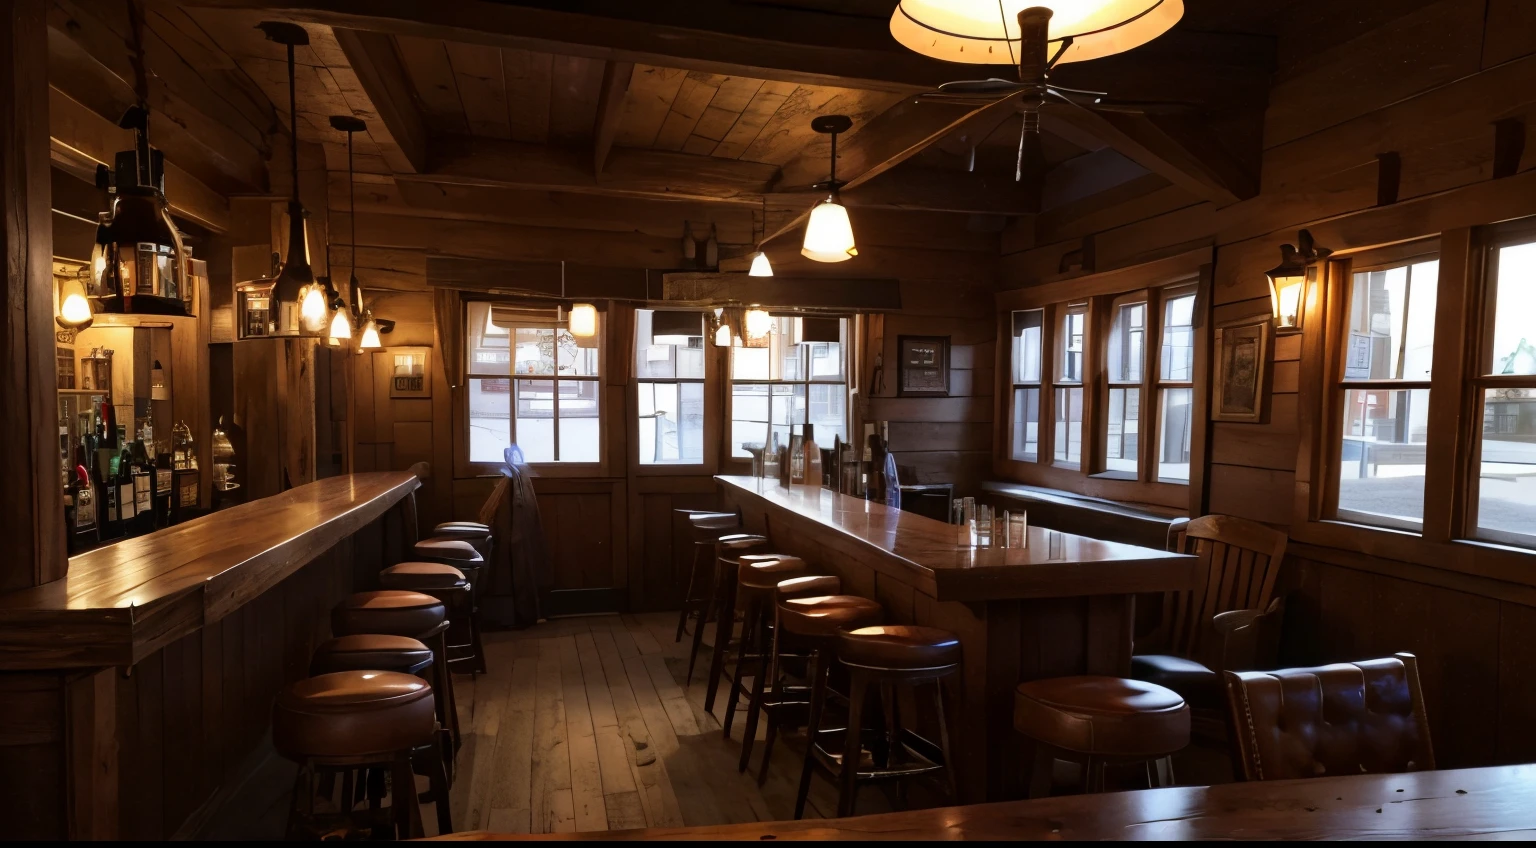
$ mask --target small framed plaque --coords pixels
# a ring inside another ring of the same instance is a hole
[[[385,352],[391,365],[390,386],[390,397],[395,398],[431,398],[431,380],[429,366],[431,352],[429,348],[390,348]]]
[[[950,336],[906,336],[898,336],[898,397],[948,397]]]

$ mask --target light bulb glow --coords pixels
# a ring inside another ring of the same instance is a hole
[[[326,320],[328,308],[323,287],[318,284],[313,284],[306,287],[301,295],[300,310],[300,318],[304,331],[310,333],[317,333],[326,326]]]
[[[351,340],[353,332],[346,308],[337,309],[330,325],[329,338],[335,340]]]
[[[857,254],[851,223],[846,209],[833,198],[829,198],[813,208],[807,223],[802,250],[803,255],[815,261],[830,263],[845,261]]]
[[[597,313],[594,305],[586,303],[577,303],[572,306],[569,315],[569,331],[573,336],[586,338],[595,336],[597,331]]]
[[[1073,40],[1062,54],[1057,64],[1095,59],[1131,50],[1160,36],[1183,17],[1183,0],[1052,0],[1048,3],[1026,0],[901,0],[890,20],[891,35],[904,46],[920,54],[945,61],[979,64],[1017,64],[1020,50],[1019,11],[1030,6],[1048,6],[1052,13],[1048,27],[1048,54],[1053,56],[1066,37]]]
[[[360,350],[373,350],[382,348],[377,323],[369,314],[364,322],[358,346]]]
[[[79,290],[67,292],[60,307],[59,323],[67,327],[80,328],[92,322],[92,315],[88,300]]]
[[[773,271],[768,258],[765,252],[759,251],[754,257],[748,272],[750,276],[761,277],[769,277],[773,276]]]
[[[721,323],[716,329],[714,337],[714,345],[718,347],[730,347],[732,342],[729,324]]]
[[[769,334],[773,326],[773,318],[767,311],[759,309],[748,309],[745,315],[745,332],[748,337],[755,339]]]

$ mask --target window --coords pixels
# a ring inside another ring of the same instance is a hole
[[[1476,388],[1481,424],[1477,448],[1478,473],[1475,482],[1475,513],[1469,526],[1479,538],[1526,546],[1536,545],[1536,320],[1536,243],[1527,232],[1520,241],[1494,243],[1489,250],[1486,288],[1491,326],[1483,326]]]
[[[1086,340],[1087,304],[1075,304],[1065,307],[1058,332],[1056,384],[1054,402],[1054,460],[1057,465],[1077,468],[1081,462],[1083,406],[1084,347]]]
[[[703,463],[705,351],[703,314],[698,312],[661,312],[640,308],[636,313],[635,373],[637,377],[638,415],[638,460],[641,465],[670,464],[686,465]]]
[[[562,326],[556,326],[549,311],[506,308],[482,302],[467,303],[466,330],[466,374],[468,386],[469,458],[470,462],[501,463],[506,446],[517,443],[529,462],[595,463],[600,460],[600,444],[598,348],[584,346]]]
[[[1186,286],[1164,290],[1162,302],[1163,320],[1160,344],[1160,360],[1155,388],[1158,395],[1157,455],[1156,480],[1188,484],[1193,427],[1194,389],[1194,327],[1195,291],[1193,287]]]
[[[732,347],[731,352],[731,389],[730,456],[738,458],[751,457],[751,451],[789,445],[790,435],[802,435],[806,424],[812,425],[817,444],[831,446],[834,435],[847,440],[846,342],[848,329],[846,319],[776,316],[765,347]]]
[[[1012,364],[1013,400],[1012,444],[1011,455],[1014,460],[1033,461],[1038,460],[1039,440],[1039,424],[1043,309],[1012,312],[1013,347]]]
[[[1143,380],[1147,303],[1143,296],[1127,302],[1117,302],[1112,309],[1112,324],[1106,347],[1106,364],[1108,387],[1106,423],[1105,470],[1135,477],[1139,470],[1140,409],[1141,405],[1140,387]]]
[[[1342,417],[1337,506],[1338,517],[1357,522],[1411,529],[1422,527],[1427,453],[1431,370],[1439,268],[1438,259],[1421,257],[1386,266],[1354,270],[1349,283],[1348,300],[1341,326],[1343,373],[1338,388]]]

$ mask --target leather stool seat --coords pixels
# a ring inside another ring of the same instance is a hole
[[[1224,695],[1221,677],[1217,673],[1199,662],[1174,655],[1134,655],[1131,659],[1131,677],[1156,684],[1177,692],[1188,701],[1193,708],[1218,710],[1224,707]]]
[[[931,669],[955,665],[961,661],[962,653],[960,642],[955,634],[935,628],[900,625],[877,625],[839,632],[837,639],[837,657],[846,664],[875,668],[909,670]]]
[[[463,563],[476,566],[483,563],[483,557],[470,542],[459,539],[433,537],[416,542],[413,546],[411,555],[414,560],[430,562],[447,562],[451,564]]]
[[[279,752],[290,759],[367,757],[375,754],[386,760],[390,754],[434,743],[436,734],[436,715],[432,687],[416,676],[396,672],[355,670],[324,674],[295,682],[278,694],[273,710],[273,742]]]
[[[463,572],[454,566],[442,563],[404,562],[382,570],[379,574],[380,584],[387,589],[405,590],[450,589],[463,588],[469,584]]]
[[[770,593],[783,580],[805,575],[808,566],[801,558],[786,555],[779,556],[749,555],[741,558],[740,562],[743,567],[738,574],[740,588]]]
[[[466,521],[451,521],[438,524],[433,529],[431,537],[446,537],[460,539],[489,536],[492,532],[491,526],[482,523]]]
[[[432,596],[416,592],[399,590],[377,591],[356,593],[341,601],[332,611],[332,629],[337,635],[381,634],[417,637],[430,632],[442,625],[447,619],[445,604]]]
[[[875,601],[853,595],[830,595],[788,599],[780,602],[778,606],[780,623],[787,632],[805,636],[828,637],[836,635],[839,630],[860,628],[878,623],[883,614],[883,608]]]
[[[1183,698],[1170,689],[1147,682],[1106,676],[1075,676],[1037,680],[1020,684],[1016,690],[1014,718],[1015,729],[1030,738],[1069,751],[1103,757],[1166,756],[1187,746],[1190,736],[1189,709]]]
[[[433,657],[430,647],[415,638],[381,634],[354,634],[330,639],[318,646],[312,659],[310,670],[311,676],[336,672],[357,670],[366,671],[380,670],[410,674],[419,674],[431,665]]]

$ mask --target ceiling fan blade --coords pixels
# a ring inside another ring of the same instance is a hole
[[[1079,95],[1099,97],[1107,97],[1109,92],[1078,89],[1062,86],[1050,82],[1049,87],[1055,91]]]
[[[948,94],[975,94],[1008,93],[1026,87],[1023,83],[997,78],[989,78],[984,80],[966,80],[947,82],[938,87],[939,91]]]
[[[1122,113],[1127,114],[1187,114],[1202,110],[1201,104],[1184,101],[1132,100],[1101,96],[1088,97],[1072,90],[1057,89],[1054,85],[1048,92],[1058,101],[1093,111]]]
[[[948,94],[937,92],[926,92],[915,96],[920,101],[943,103],[953,103],[965,105],[986,106],[1007,99],[1007,95],[999,96],[966,95]]]

